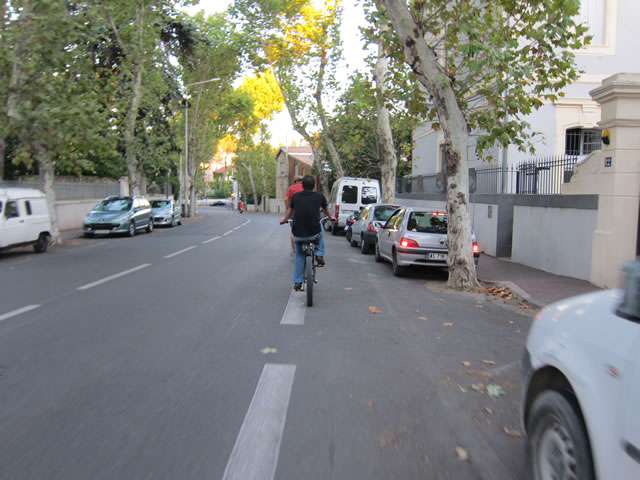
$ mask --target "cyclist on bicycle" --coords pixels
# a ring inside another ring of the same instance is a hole
[[[320,209],[327,216],[330,221],[336,221],[328,209],[328,204],[323,194],[313,191],[315,184],[315,178],[310,175],[305,175],[302,180],[303,191],[294,194],[291,198],[290,204],[285,214],[280,220],[281,224],[286,222],[289,218],[293,218],[292,232],[294,236],[295,251],[293,281],[295,290],[300,292],[304,278],[304,254],[301,243],[312,240],[317,241],[316,254],[317,265],[321,267],[325,265],[325,247],[320,220]]]
[[[302,184],[301,182],[303,177],[300,175],[295,177],[294,184],[289,187],[286,192],[284,201],[287,209],[290,207],[290,202],[291,198],[294,194],[299,192],[303,190]],[[295,251],[294,236],[292,231],[290,238],[291,248],[291,257],[295,256]]]

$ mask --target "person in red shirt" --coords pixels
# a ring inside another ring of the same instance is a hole
[[[287,210],[290,208],[291,197],[296,193],[303,191],[302,180],[302,176],[296,176],[294,180],[294,184],[289,187],[286,192],[284,202],[285,200],[285,206]],[[290,238],[291,248],[290,256],[293,257],[295,253],[294,237],[292,232]]]

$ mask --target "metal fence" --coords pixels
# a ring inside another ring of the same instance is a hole
[[[56,200],[98,199],[120,194],[120,187],[119,183],[103,182],[104,183],[90,182],[74,182],[56,181],[54,184],[54,189],[56,196]],[[43,189],[43,183],[39,180],[30,180],[21,181],[10,181],[0,180],[0,187],[15,187]]]
[[[481,168],[469,168],[469,187],[470,193],[494,194],[500,193],[513,194],[561,194],[562,185],[569,182],[573,173],[573,168],[580,157],[574,156],[561,156],[537,158],[523,161],[516,165],[507,167]],[[446,193],[446,174],[442,172],[434,175],[423,175],[411,177],[401,177],[396,180],[396,193]]]

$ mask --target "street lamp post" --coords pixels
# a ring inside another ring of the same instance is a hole
[[[184,215],[189,217],[188,204],[188,173],[188,143],[189,139],[188,132],[188,103],[185,103],[185,133],[184,156],[184,182],[183,195]],[[215,77],[210,79],[202,81],[186,84],[185,88],[196,85],[203,84],[215,81],[219,81],[220,78]]]

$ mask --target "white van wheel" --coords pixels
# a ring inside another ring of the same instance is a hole
[[[39,253],[43,253],[46,252],[48,246],[49,240],[49,236],[45,233],[41,233],[36,241],[33,246],[35,252]]]

